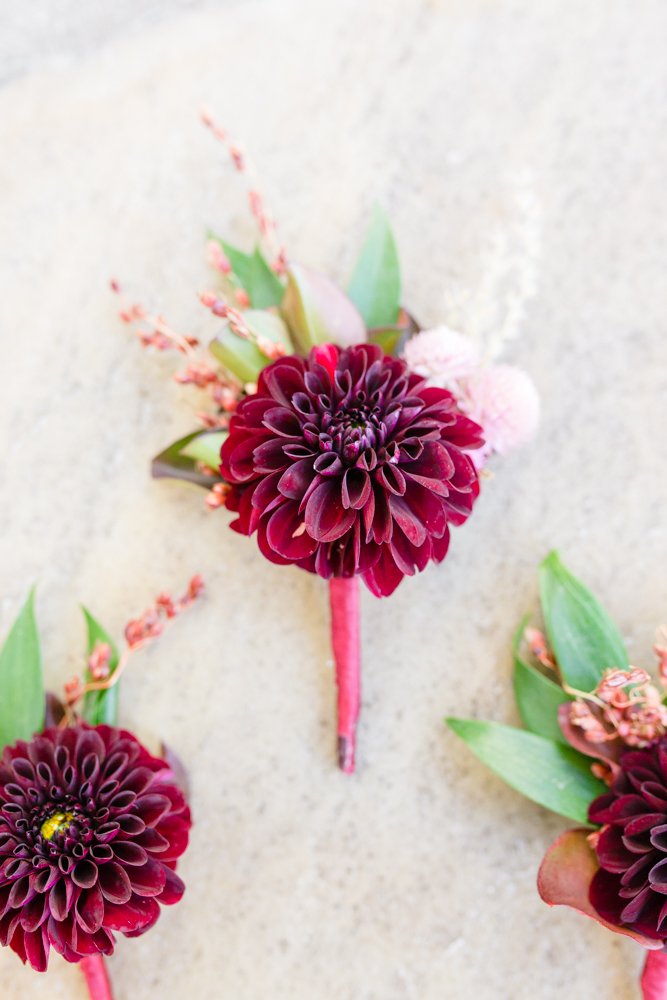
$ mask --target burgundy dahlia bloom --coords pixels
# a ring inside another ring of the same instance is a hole
[[[480,490],[477,474],[467,451],[482,444],[481,428],[461,413],[452,394],[443,388],[429,388],[422,377],[410,371],[404,362],[384,355],[378,346],[363,344],[342,350],[332,345],[313,348],[307,359],[294,355],[278,360],[261,371],[257,392],[240,402],[221,452],[221,476],[232,486],[225,505],[239,515],[231,527],[243,534],[257,533],[260,550],[274,563],[293,564],[326,578],[360,576],[378,597],[392,593],[404,576],[423,570],[430,559],[438,563],[447,555],[449,526],[464,523]]]
[[[597,798],[589,807],[590,822],[604,824],[597,841],[596,850],[600,866],[593,878],[590,888],[590,902],[601,917],[613,925],[625,927],[651,939],[667,941],[667,737],[645,749],[626,751],[620,759],[620,769],[608,793]]]
[[[0,762],[0,939],[39,972],[46,969],[51,946],[72,963],[94,954],[112,954],[115,942],[114,931],[135,937],[149,929],[158,919],[161,904],[175,903],[183,896],[184,884],[175,872],[176,861],[186,848],[191,823],[189,809],[166,763],[150,754],[129,732],[105,726],[80,726],[63,729],[48,729],[28,743],[21,741],[5,749]]]

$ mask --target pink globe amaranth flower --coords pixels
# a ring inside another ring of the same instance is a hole
[[[20,741],[4,750],[0,764],[0,940],[38,971],[46,970],[51,947],[73,963],[89,955],[113,953],[116,931],[129,937],[141,935],[157,921],[161,904],[177,903],[185,889],[175,870],[177,859],[186,849],[191,822],[189,810],[166,762],[151,755],[130,732],[105,726],[48,729],[28,742]]]
[[[408,340],[404,348],[403,357],[411,369],[429,380],[429,384],[447,388],[454,392],[458,390],[458,382],[471,376],[479,364],[479,352],[471,338],[445,326],[439,326],[435,328],[417,333]]]
[[[589,807],[589,821],[604,825],[594,845],[600,866],[593,877],[589,892],[590,902],[599,915],[614,926],[627,928],[653,940],[667,941],[667,738],[663,737],[651,746],[640,750],[629,750],[621,755],[615,778],[608,793],[597,798]]]
[[[492,452],[503,454],[527,442],[535,434],[539,422],[540,406],[539,397],[534,383],[524,371],[514,366],[499,364],[480,369],[466,383],[461,405],[467,414],[483,428],[485,443],[483,448],[473,457],[478,468]]]
[[[296,565],[327,578],[360,575],[374,594],[389,595],[404,577],[424,568],[430,559],[440,563],[447,553],[450,525],[466,521],[480,488],[475,468],[465,450],[481,444],[481,429],[460,411],[451,392],[430,387],[401,360],[385,357],[379,347],[365,344],[341,350],[332,344],[314,348],[306,359],[295,355],[281,359],[262,370],[256,393],[241,402],[230,424],[230,431],[221,451],[221,476],[232,486],[225,505],[239,515],[231,527],[243,534],[257,533],[260,550],[271,562]]]

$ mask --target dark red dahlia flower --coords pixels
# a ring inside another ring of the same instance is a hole
[[[176,861],[186,848],[191,823],[189,809],[166,763],[150,754],[129,732],[105,726],[79,726],[65,729],[48,729],[28,743],[22,741],[4,750],[0,765],[0,940],[38,971],[45,971],[51,947],[73,963],[89,955],[113,953],[116,932],[138,937],[156,922],[162,905],[179,901],[185,888],[175,871]]]
[[[450,391],[430,387],[402,361],[384,355],[378,346],[363,344],[342,350],[332,345],[313,348],[307,359],[294,355],[276,361],[261,372],[257,392],[240,403],[221,451],[221,475],[232,487],[225,504],[239,515],[231,526],[244,535],[257,531],[260,550],[271,562],[296,565],[327,578],[360,575],[377,596],[389,595],[405,576],[423,570],[430,559],[440,563],[447,553],[450,524],[459,525],[467,519],[480,489],[477,474],[466,451],[482,444],[481,428],[460,412]]]
[[[653,940],[667,940],[667,737],[645,749],[626,751],[620,759],[620,768],[609,792],[594,801],[588,811],[591,822],[603,824],[596,847],[600,867],[594,876],[590,888],[590,902],[601,917],[613,925],[630,929]]]

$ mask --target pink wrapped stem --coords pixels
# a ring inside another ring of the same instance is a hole
[[[338,577],[329,580],[332,646],[336,667],[336,679],[338,694],[338,765],[346,773],[353,773],[355,769],[356,727],[360,708],[360,637],[359,584],[357,577]]]
[[[88,989],[90,1000],[113,1000],[113,996],[109,979],[104,959],[100,953],[96,955],[85,957],[80,961],[80,966],[85,978]]]
[[[641,978],[642,1000],[667,1000],[667,954],[662,951],[648,951]]]

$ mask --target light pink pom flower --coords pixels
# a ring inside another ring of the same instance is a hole
[[[471,376],[479,363],[479,354],[476,346],[470,338],[443,325],[429,330],[422,331],[409,339],[404,348],[404,358],[409,367],[418,374],[429,379],[431,385],[449,389],[457,394],[460,390],[456,383]]]
[[[504,454],[528,441],[535,433],[539,422],[540,404],[536,387],[528,375],[522,370],[513,366],[502,364],[482,368],[467,382],[462,406],[470,417],[483,427],[486,446],[470,454],[479,469],[491,452]]]

